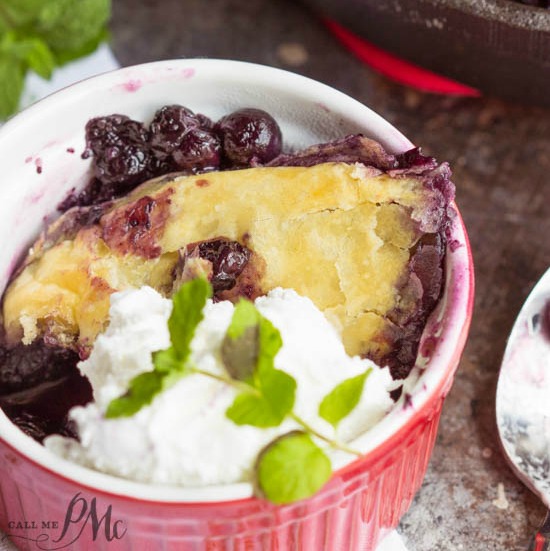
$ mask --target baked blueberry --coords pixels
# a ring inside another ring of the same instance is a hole
[[[224,117],[218,121],[216,128],[222,140],[224,154],[229,164],[236,167],[243,167],[254,163],[265,164],[281,153],[282,143],[282,134],[277,122],[266,112],[260,109],[246,108],[234,112]]]

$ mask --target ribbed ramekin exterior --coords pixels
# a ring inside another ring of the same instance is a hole
[[[434,444],[444,396],[437,396],[423,411],[409,430],[400,432],[372,454],[357,461],[336,475],[324,489],[312,498],[289,506],[277,507],[258,499],[199,504],[150,502],[88,490],[33,463],[0,441],[0,527],[9,534],[16,545],[23,550],[64,548],[76,551],[158,551],[368,551],[375,548],[381,534],[396,526],[422,482]],[[78,493],[70,518],[81,521],[71,523],[66,534],[60,539],[69,504]],[[91,510],[94,506],[96,515],[96,535]],[[110,517],[99,520],[110,511]]]

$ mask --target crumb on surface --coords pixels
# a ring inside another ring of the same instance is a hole
[[[509,505],[505,492],[503,483],[498,483],[497,488],[497,498],[491,502],[492,504],[499,509],[504,510],[508,509]]]

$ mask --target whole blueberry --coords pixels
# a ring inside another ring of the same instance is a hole
[[[190,170],[194,172],[214,170],[220,167],[222,149],[220,140],[217,135],[210,131],[199,128],[192,128],[186,132],[177,148],[172,152],[172,157],[175,164],[180,170]]]
[[[204,129],[205,130],[211,130],[214,128],[214,124],[210,118],[200,113],[196,113],[196,117],[199,123],[200,128]]]
[[[221,237],[213,240],[201,242],[198,246],[199,256],[211,262],[213,271],[211,282],[215,293],[233,288],[239,275],[242,273],[251,256],[251,251],[246,247],[234,241]]]
[[[148,143],[148,132],[142,123],[130,119],[122,115],[110,115],[112,116],[92,118],[86,125],[86,138],[87,150],[93,154],[93,168],[95,177],[103,183],[109,185],[113,184],[123,192],[145,180],[149,174],[150,158],[151,156]]]
[[[91,153],[95,155],[100,154],[108,146],[120,143],[119,132],[130,119],[124,115],[114,114],[108,116],[91,118],[86,124],[85,129],[86,144]]]
[[[245,108],[236,111],[220,119],[215,127],[221,137],[224,155],[231,166],[248,166],[253,162],[266,163],[281,153],[282,145],[282,137],[280,128],[272,116],[263,110],[252,108]]]
[[[180,105],[166,105],[157,111],[150,126],[150,145],[153,152],[158,159],[162,160],[167,159],[180,144],[185,133],[192,128],[201,127],[205,122],[201,116],[196,115],[189,109]]]

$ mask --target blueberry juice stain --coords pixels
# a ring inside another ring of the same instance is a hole
[[[77,365],[80,358],[76,352],[59,346],[46,343],[43,339],[39,339],[28,345],[19,344],[12,348],[0,347],[0,407],[11,421],[22,430],[37,441],[42,442],[48,435],[55,434],[77,438],[72,422],[68,419],[68,413],[71,408],[78,405],[84,405],[92,400],[92,389],[87,379],[80,374]]]

